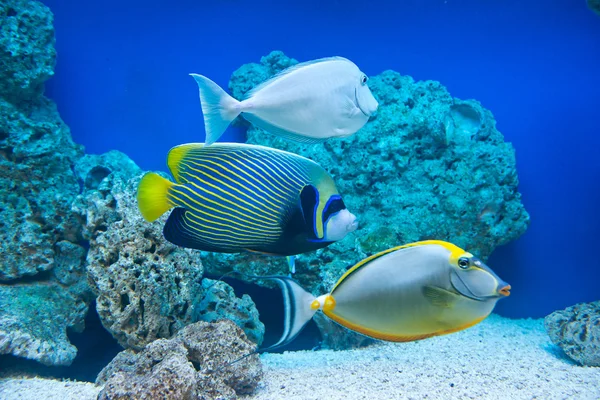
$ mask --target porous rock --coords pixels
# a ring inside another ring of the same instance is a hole
[[[304,144],[285,140],[248,124],[248,142],[281,149],[305,156],[319,163],[332,175],[348,209],[358,217],[359,229],[344,239],[323,249],[297,256],[295,279],[315,295],[327,292],[346,269],[365,257],[394,246],[427,239],[448,240],[485,260],[496,247],[519,237],[528,228],[529,216],[521,201],[513,147],[496,128],[492,113],[475,100],[460,100],[452,97],[438,81],[416,81],[393,71],[386,71],[369,79],[369,86],[379,103],[378,113],[358,132],[347,138],[333,138],[318,144]],[[206,253],[203,257],[204,268],[212,273],[227,273],[232,269],[249,274],[287,274],[286,259],[252,254],[223,255]],[[279,51],[262,58],[260,64],[247,64],[233,73],[229,86],[234,96],[238,98],[267,77],[296,62]]]
[[[145,221],[137,208],[136,191],[142,175],[139,171],[133,178],[111,174],[100,181],[96,190],[91,190],[79,199],[77,209],[85,222],[84,236],[90,241],[90,249],[87,255],[87,268],[91,287],[97,295],[96,306],[103,325],[123,347],[138,350],[158,338],[169,338],[186,325],[200,320],[230,317],[240,324],[257,343],[261,343],[264,330],[254,304],[248,296],[238,300],[229,286],[221,282],[207,291],[208,286],[203,286],[203,266],[197,251],[176,246],[165,240],[161,231],[169,213],[151,223]],[[96,173],[91,168],[86,176]],[[90,177],[90,182],[97,181]]]
[[[131,355],[134,361],[133,365],[125,364],[126,368],[121,371],[116,365],[109,366],[113,372],[98,396],[98,400],[121,399],[192,399],[195,389],[196,372],[192,364],[187,358],[187,350],[179,343],[163,339],[159,339],[147,345],[142,352],[137,355]]]
[[[60,118],[54,103],[42,95],[44,81],[53,74],[55,57],[52,15],[48,8],[38,1],[8,0],[0,3],[0,353],[29,358],[47,365],[70,365],[78,350],[68,341],[67,330],[82,331],[92,293],[87,285],[84,265],[86,248],[81,235],[81,223],[70,208],[74,198],[80,193],[81,187],[73,171],[73,166],[83,153],[83,148],[72,141],[69,129]]]
[[[582,365],[600,367],[600,301],[589,303],[580,303],[562,310],[556,311],[545,317],[544,324],[547,332],[553,343],[561,348],[567,356],[576,362]]]
[[[253,301],[247,294],[243,294],[241,298],[236,297],[233,288],[229,285],[222,281],[205,278],[202,282],[202,286],[204,290],[203,297],[200,303],[194,306],[195,314],[192,320],[211,322],[226,318],[231,320],[243,329],[248,339],[257,344],[262,344],[265,329],[264,325],[259,319],[259,315]]]
[[[220,320],[214,323],[199,322],[185,327],[171,339],[160,339],[149,344],[139,353],[129,349],[122,352],[99,374],[96,383],[104,386],[98,399],[136,398],[145,399],[163,398],[168,399],[235,399],[239,395],[252,394],[262,377],[262,369],[258,356],[254,354],[230,365],[229,363],[255,351],[255,344],[248,340],[242,330],[230,320]]]
[[[0,4],[0,96],[11,102],[16,104],[22,101],[33,102],[42,94],[44,82],[53,75],[56,58],[56,52],[54,46],[55,40],[53,24],[53,16],[48,7],[37,1],[27,0],[3,0]]]

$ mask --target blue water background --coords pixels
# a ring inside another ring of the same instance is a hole
[[[501,0],[295,1],[107,0],[101,1],[45,0],[55,14],[58,60],[55,77],[47,83],[46,93],[57,102],[62,117],[71,128],[75,141],[85,145],[88,153],[101,153],[115,148],[126,153],[144,169],[165,170],[165,157],[169,148],[182,143],[205,140],[196,84],[188,73],[202,73],[226,88],[230,74],[243,63],[255,62],[274,49],[302,61],[333,55],[347,56],[372,76],[390,68],[420,80],[439,80],[456,98],[475,98],[494,113],[498,128],[516,148],[521,194],[533,221],[528,232],[517,241],[497,249],[488,263],[513,287],[513,296],[500,302],[496,310],[502,315],[516,317],[539,317],[577,302],[600,300],[600,226],[598,217],[600,170],[600,18],[586,8],[585,0],[555,0],[543,1]],[[223,140],[243,140],[243,133],[229,130]]]

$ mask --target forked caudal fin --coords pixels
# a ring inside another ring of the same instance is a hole
[[[284,303],[284,329],[281,337],[278,342],[266,348],[259,349],[259,352],[266,352],[283,346],[294,340],[314,315],[319,308],[311,306],[316,299],[313,295],[305,290],[297,283],[289,277],[281,276],[267,276],[258,278],[263,279],[274,280],[280,287],[282,291]]]
[[[225,275],[234,274],[243,276],[247,278],[254,279],[272,280],[278,284],[282,290],[284,302],[284,309],[285,313],[284,320],[284,328],[282,336],[275,344],[265,348],[259,348],[252,352],[238,358],[218,368],[214,372],[218,372],[229,366],[257,353],[267,352],[283,346],[294,340],[314,315],[319,308],[314,306],[318,301],[314,296],[305,290],[297,283],[289,277],[281,276],[262,276],[250,275],[232,271],[232,272]]]
[[[205,130],[206,134],[205,145],[207,146],[217,141],[232,121],[240,114],[241,110],[240,103],[224,91],[221,87],[211,80],[201,75],[195,74],[190,74],[195,80],[199,88],[199,93],[202,111],[204,116]]]
[[[248,278],[268,280],[272,280],[278,284],[282,291],[284,303],[284,329],[281,337],[278,342],[268,347],[258,349],[257,352],[267,352],[283,346],[293,341],[311,319],[319,308],[314,306],[316,299],[313,295],[305,290],[291,278],[283,276],[259,276],[240,274]]]

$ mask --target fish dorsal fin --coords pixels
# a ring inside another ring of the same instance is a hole
[[[263,82],[249,91],[244,95],[243,100],[247,99],[251,97],[264,88],[273,82],[302,68],[315,64],[332,61],[343,61],[352,62],[346,58],[338,56],[334,56],[332,57],[327,57],[309,61],[303,62],[289,67],[277,73],[267,80]]]
[[[186,181],[179,176],[180,167],[181,163],[186,157],[190,151],[195,150],[202,149],[205,145],[201,143],[190,143],[173,147],[170,150],[167,157],[167,164],[171,173],[175,179],[177,183],[185,183]]]
[[[362,260],[356,264],[344,273],[333,287],[330,293],[333,293],[338,286],[349,276],[361,268],[367,265],[371,262],[383,256],[396,251],[426,245],[438,245],[443,247],[450,251],[452,255],[457,253],[461,254],[465,253],[465,251],[451,243],[437,240],[425,240],[394,247],[373,255]]]

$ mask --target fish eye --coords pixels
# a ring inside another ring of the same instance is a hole
[[[462,269],[466,269],[468,268],[470,263],[468,258],[466,257],[460,257],[458,261],[458,266]]]
[[[361,84],[364,85],[367,83],[368,79],[369,78],[365,75],[363,75],[361,79]]]

